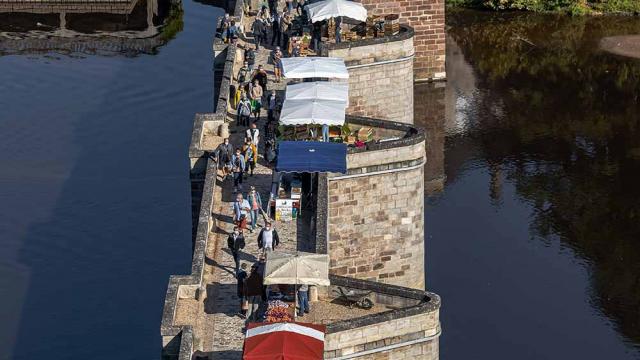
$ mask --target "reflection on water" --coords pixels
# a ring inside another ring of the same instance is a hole
[[[181,5],[165,0],[132,0],[115,2],[103,0],[88,2],[59,1],[38,3],[37,7],[28,2],[0,2],[0,55],[56,52],[61,53],[108,54],[121,53],[132,56],[143,53],[148,54],[154,53],[158,48],[176,36],[183,26]]]
[[[122,24],[123,14],[66,14],[66,26],[73,31],[94,33],[61,38],[41,29],[25,34],[11,33],[20,39],[1,38],[0,43],[4,56],[0,56],[0,228],[0,359],[152,359],[160,356],[159,324],[169,274],[187,273],[190,267],[191,241],[190,193],[187,152],[194,112],[212,111],[212,86],[211,41],[220,9],[185,0],[183,29],[171,40],[140,47],[147,39],[158,39],[170,25],[172,10],[160,1],[152,22],[161,32],[149,38],[119,38],[121,32],[145,31],[148,9],[144,2],[131,1],[137,5]],[[27,31],[32,13],[0,19],[1,26],[8,26],[4,19],[16,20],[13,25]],[[92,49],[109,51],[111,56],[90,56]],[[58,24],[42,17],[40,24]],[[92,3],[129,3],[94,0]],[[73,56],[62,55],[67,48]]]
[[[640,33],[640,23],[634,18],[577,18],[519,13],[497,14],[464,11],[448,13],[449,39],[447,70],[449,79],[446,94],[446,186],[442,195],[430,200],[427,219],[428,286],[443,295],[442,359],[485,358],[518,359],[597,358],[625,359],[640,358],[640,186],[640,61],[611,55],[596,49],[602,36]]]

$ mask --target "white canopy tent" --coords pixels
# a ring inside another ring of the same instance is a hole
[[[328,278],[329,257],[325,254],[319,254],[300,252],[291,254],[278,252],[267,253],[264,277],[264,285],[279,284],[291,284],[295,285],[302,284],[320,286],[327,286],[331,284]]]
[[[286,99],[282,108],[279,121],[281,125],[301,125],[310,124],[336,126],[342,126],[345,121],[346,102],[342,101],[326,100],[315,99],[311,100],[294,100]]]
[[[360,21],[365,22],[367,18],[367,11],[362,4],[353,1],[343,0],[324,0],[306,6],[307,11],[312,22],[322,21],[330,18],[345,17]]]
[[[345,102],[348,107],[349,89],[348,83],[319,81],[320,82],[305,82],[296,84],[288,85],[286,89],[286,99],[291,100],[311,100],[315,99],[324,100],[329,100]]]
[[[329,78],[348,79],[349,75],[343,59],[327,57],[292,57],[281,59],[283,70],[283,75],[288,78],[296,78],[300,79],[309,78]]]

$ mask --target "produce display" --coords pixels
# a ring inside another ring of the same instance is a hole
[[[269,300],[268,305],[265,317],[265,322],[290,322],[294,321],[293,317],[289,310],[290,305],[280,300]]]

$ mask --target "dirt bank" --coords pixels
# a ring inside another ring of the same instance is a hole
[[[607,37],[603,38],[600,42],[600,48],[603,50],[614,54],[631,57],[640,59],[640,35],[626,35],[624,36],[617,36]]]

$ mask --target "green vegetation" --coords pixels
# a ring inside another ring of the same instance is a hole
[[[640,0],[446,0],[449,6],[454,6],[493,10],[497,11],[508,10],[523,10],[539,12],[556,12],[567,13],[573,15],[581,15],[607,13],[640,13]]]
[[[183,10],[181,6],[172,4],[169,15],[166,21],[164,26],[162,27],[160,36],[165,42],[171,40],[176,37],[177,34],[182,31],[184,26],[183,17]]]

